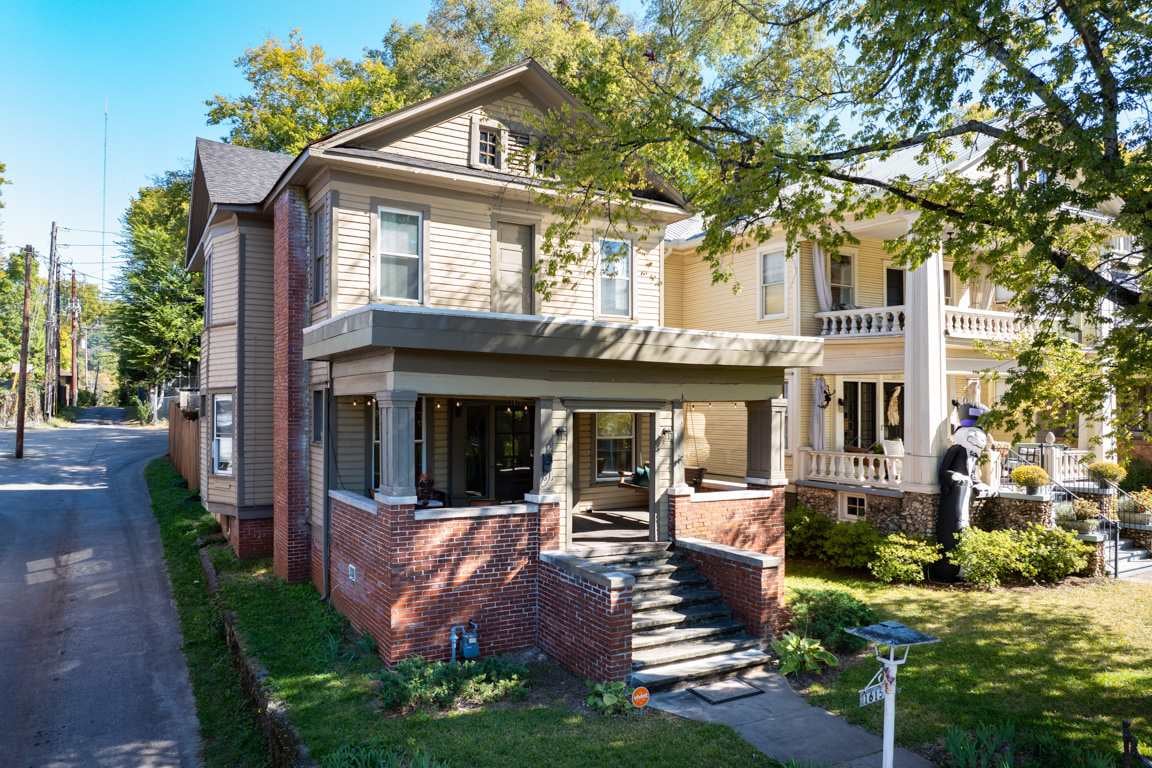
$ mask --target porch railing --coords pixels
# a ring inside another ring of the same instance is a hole
[[[905,319],[905,306],[893,306],[829,311],[814,313],[821,323],[820,336],[838,338],[871,337],[900,335],[904,333]]]
[[[1018,337],[1020,328],[1017,316],[1012,313],[968,308],[946,307],[944,324],[945,334],[951,337],[992,341],[1011,341]]]
[[[841,484],[887,488],[900,488],[903,459],[899,457],[861,453],[800,449],[800,479]]]

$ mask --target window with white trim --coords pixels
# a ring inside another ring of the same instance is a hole
[[[312,303],[319,303],[327,297],[327,288],[326,271],[329,246],[329,236],[327,210],[324,205],[311,212],[312,256]]]
[[[496,169],[501,168],[500,135],[499,129],[492,127],[480,127],[477,136],[478,145],[477,150],[477,160],[480,165]]]
[[[233,396],[229,394],[213,396],[212,423],[212,468],[214,474],[225,475],[232,475],[234,422],[233,415]]]
[[[635,463],[635,419],[632,413],[595,413],[596,460],[595,475],[598,481],[616,480],[632,473]]]
[[[600,314],[627,317],[631,317],[631,245],[628,241],[604,239],[600,243],[599,261],[600,287]]]
[[[384,298],[420,300],[423,247],[423,214],[416,211],[380,207],[378,211],[379,223],[379,295]]]
[[[853,522],[864,520],[866,516],[867,506],[867,496],[860,494],[849,494],[845,493],[840,495],[840,499],[839,520],[846,522]]]
[[[951,269],[944,269],[942,274],[943,278],[943,297],[945,306],[954,306],[954,291],[953,287],[954,283]]]
[[[829,256],[830,267],[829,276],[833,309],[840,309],[855,307],[855,275],[854,264],[855,260],[852,253],[834,253]]]
[[[760,305],[760,315],[761,319],[781,317],[787,313],[787,289],[786,285],[787,265],[786,253],[782,251],[763,252],[760,257],[760,286],[761,290]]]

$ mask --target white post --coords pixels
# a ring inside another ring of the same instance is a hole
[[[894,768],[894,743],[896,700],[896,679],[899,662],[895,660],[895,646],[890,646],[888,659],[881,659],[885,670],[885,677],[883,685],[885,693],[882,768]]]
[[[948,415],[950,407],[946,379],[946,355],[943,330],[943,274],[941,257],[937,251],[917,268],[906,274],[906,305],[907,319],[904,336],[905,414],[905,456],[903,462],[902,485],[906,491],[935,494],[940,492],[936,477],[939,457],[948,446]]]

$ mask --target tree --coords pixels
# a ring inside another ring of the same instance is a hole
[[[595,115],[598,121],[558,120],[552,126],[566,150],[556,206],[570,218],[587,215],[573,200],[587,200],[589,189],[606,190],[617,216],[635,217],[627,195],[653,164],[685,193],[707,222],[702,251],[718,281],[728,279],[723,256],[739,237],[762,241],[782,228],[792,244],[810,237],[831,246],[853,239],[843,225],[851,217],[868,217],[901,209],[918,213],[908,235],[891,244],[898,258],[911,267],[940,251],[962,279],[982,275],[1015,292],[1015,306],[1039,329],[1018,365],[1032,371],[1078,315],[1106,327],[1093,352],[1095,381],[1084,392],[1104,384],[1121,391],[1152,369],[1152,256],[1144,248],[1152,239],[1152,154],[1146,105],[1152,93],[1152,40],[1149,4],[1102,0],[978,0],[974,2],[878,0],[654,0],[646,48],[623,48],[620,67],[631,81],[629,107]],[[1036,376],[1019,375],[1009,382],[1026,401]],[[553,269],[565,269],[576,257],[553,243]],[[975,147],[983,154],[974,170],[957,162]]]
[[[203,301],[200,274],[186,271],[183,262],[192,174],[186,171],[170,171],[139,190],[123,216],[125,266],[114,282],[117,301],[110,318],[121,382],[148,387],[152,414],[156,416],[164,386],[186,370],[187,365],[199,359],[199,342],[203,327]]]
[[[372,56],[355,62],[344,58],[328,60],[321,46],[305,46],[299,33],[293,30],[286,46],[271,37],[258,47],[248,50],[236,62],[251,87],[251,94],[232,99],[218,94],[206,103],[209,107],[208,120],[210,124],[230,124],[229,140],[237,144],[273,151],[295,153],[315,139],[360,123],[400,106],[395,77],[387,66]]]

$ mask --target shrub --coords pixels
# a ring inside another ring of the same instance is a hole
[[[1100,507],[1095,503],[1086,499],[1075,499],[1072,503],[1072,516],[1077,520],[1083,521],[1096,519],[1100,513]]]
[[[1031,524],[1026,530],[1012,532],[1020,545],[1020,576],[1030,581],[1041,583],[1056,583],[1073,574],[1084,571],[1088,563],[1088,547],[1078,539],[1074,533],[1061,529],[1051,529],[1039,524]]]
[[[1132,504],[1136,507],[1135,511],[1145,513],[1152,513],[1152,488],[1144,488],[1129,494],[1132,500]]]
[[[1116,768],[1114,759],[1106,755],[1088,751],[1061,741],[1047,731],[1018,731],[1014,725],[1007,723],[981,724],[974,729],[966,730],[953,725],[945,735],[944,746],[947,757],[946,768],[1046,768],[1056,766],[1063,768]]]
[[[819,673],[823,666],[834,666],[838,664],[837,657],[824,648],[820,641],[813,638],[803,637],[791,632],[785,632],[781,638],[773,641],[771,645],[780,660],[780,674],[787,676],[798,672],[805,673]]]
[[[962,578],[967,582],[980,587],[991,588],[998,586],[1005,580],[1020,572],[1020,549],[1011,530],[985,531],[971,527],[960,531],[958,545],[948,555],[949,560],[960,568]]]
[[[632,709],[628,687],[622,682],[595,682],[589,681],[587,684],[590,692],[586,699],[586,703],[589,708],[602,714],[615,715],[627,714]]]
[[[1145,487],[1152,486],[1152,463],[1139,457],[1134,457],[1127,462],[1126,477],[1119,483],[1125,491],[1134,491]]]
[[[878,618],[871,608],[847,592],[840,590],[816,589],[796,589],[789,603],[792,614],[792,628],[803,636],[817,639],[828,649],[840,652],[855,651],[866,644],[863,640],[845,632],[845,628],[867,625],[878,622]]]
[[[1127,472],[1120,464],[1111,461],[1097,460],[1090,463],[1087,468],[1090,475],[1094,478],[1100,481],[1106,481],[1112,483],[1119,483],[1127,476]]]
[[[522,666],[496,657],[453,664],[440,661],[430,662],[417,655],[400,661],[394,669],[382,671],[379,680],[379,694],[384,709],[393,710],[409,708],[445,708],[467,704],[480,704],[522,694],[526,688],[527,669]]]
[[[864,569],[875,559],[878,548],[883,540],[883,535],[870,523],[864,520],[850,523],[839,523],[834,525],[825,541],[824,552],[825,558],[836,567]]]
[[[884,583],[920,583],[924,581],[926,568],[941,558],[941,546],[936,543],[912,538],[896,532],[886,537],[877,549],[875,557],[868,567],[875,578]]]
[[[322,763],[324,768],[447,768],[447,764],[432,759],[420,752],[411,753],[396,747],[369,745],[344,745],[325,758]]]
[[[795,508],[785,515],[786,553],[788,557],[811,559],[821,559],[825,556],[824,546],[829,534],[836,523],[828,516],[814,510],[803,504],[797,504]]]
[[[1015,484],[1031,488],[1042,486],[1050,483],[1050,478],[1047,472],[1041,467],[1033,465],[1023,465],[1015,468],[1011,471],[1010,476],[1011,481]]]
[[[131,403],[131,407],[134,419],[145,425],[153,423],[155,414],[150,401],[144,400],[135,395]]]

